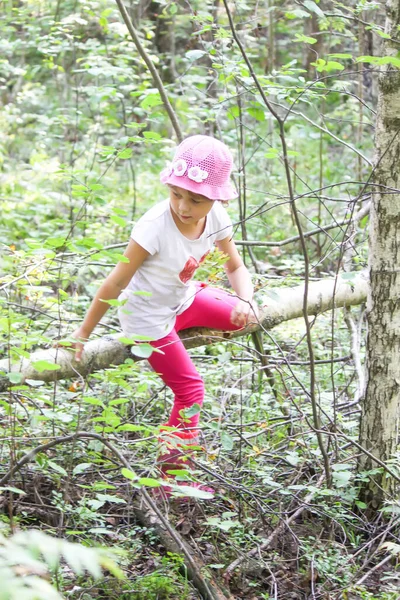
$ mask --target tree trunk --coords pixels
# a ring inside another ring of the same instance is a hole
[[[383,187],[375,187],[371,209],[369,251],[370,286],[367,308],[368,335],[367,340],[367,383],[361,418],[360,443],[383,462],[394,458],[398,442],[398,431],[400,404],[400,199],[400,193],[390,193]],[[400,138],[399,134],[400,118],[400,71],[389,64],[381,66],[376,132],[376,155],[374,181],[377,185],[400,189]],[[363,486],[360,496],[372,513],[382,506],[386,493],[395,493],[395,481],[379,473]],[[385,42],[386,56],[396,56],[398,52],[400,16],[400,0],[389,0],[387,4],[386,31],[392,39]],[[359,471],[371,469],[376,466],[369,457],[362,455],[358,467]]]
[[[19,384],[30,379],[48,381],[84,376],[94,371],[104,369],[112,365],[122,364],[127,358],[133,358],[128,347],[114,338],[100,338],[87,343],[80,363],[73,360],[72,352],[61,348],[53,348],[32,353],[29,359],[22,359],[20,363],[12,365],[11,373],[21,373]],[[285,321],[303,316],[303,305],[304,285],[294,287],[276,288],[264,300],[260,309],[260,325],[253,325],[242,330],[231,332],[213,331],[206,329],[190,329],[182,331],[180,335],[184,342],[186,349],[222,341],[245,335],[264,328],[269,329]],[[309,285],[308,304],[308,315],[316,315],[333,308],[360,304],[366,301],[368,283],[363,273],[352,273],[342,277],[314,282]],[[9,370],[9,360],[0,360],[0,392],[5,390],[12,384],[6,374]],[[59,369],[39,371],[32,364],[43,361],[59,365]]]

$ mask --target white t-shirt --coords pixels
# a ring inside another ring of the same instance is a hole
[[[206,217],[205,229],[198,239],[190,240],[181,233],[175,223],[171,211],[169,199],[156,205],[141,217],[132,230],[131,238],[150,253],[133,277],[127,287],[120,295],[119,300],[127,300],[125,304],[117,310],[122,329],[126,336],[132,337],[136,334],[148,336],[156,340],[168,335],[175,325],[176,316],[188,308],[194,299],[195,287],[191,280],[196,270],[217,241],[232,236],[232,226],[230,218],[221,202],[215,200],[211,210]]]

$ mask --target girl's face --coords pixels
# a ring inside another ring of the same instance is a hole
[[[211,211],[214,201],[207,198],[184,189],[173,185],[169,185],[170,191],[170,202],[173,212],[181,223],[191,226],[195,226],[206,217],[209,212]]]

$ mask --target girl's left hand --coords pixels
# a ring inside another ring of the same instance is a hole
[[[232,323],[238,326],[245,327],[246,325],[259,322],[259,316],[258,309],[257,305],[253,302],[239,300],[232,312],[230,318]]]

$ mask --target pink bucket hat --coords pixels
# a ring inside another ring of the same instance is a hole
[[[162,183],[174,185],[206,197],[212,200],[230,200],[238,196],[229,179],[233,166],[233,160],[230,150],[225,144],[214,138],[202,135],[197,135],[186,138],[177,148],[172,163],[161,172],[160,178]]]

